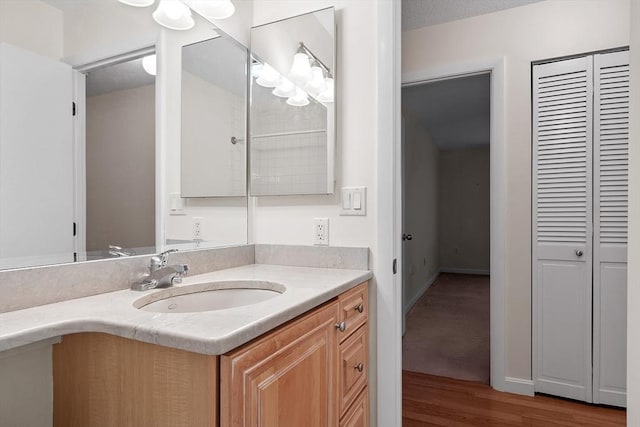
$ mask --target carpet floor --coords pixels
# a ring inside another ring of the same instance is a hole
[[[409,312],[406,321],[406,333],[403,339],[403,370],[489,384],[490,380],[490,307],[489,276],[442,273]]]

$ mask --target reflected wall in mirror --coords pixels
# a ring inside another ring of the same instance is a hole
[[[218,37],[182,47],[182,126],[181,149],[181,197],[225,197],[246,195],[246,167],[245,156],[247,72],[247,50],[228,37]]]
[[[203,232],[223,237],[209,238],[206,246],[243,244],[247,241],[246,198],[223,198],[214,204],[203,198],[196,203],[180,198],[180,82],[182,45],[220,36],[209,22],[194,14],[196,28],[182,32],[163,29],[152,20],[153,8],[135,8],[116,1],[40,0],[0,1],[0,269],[60,263],[155,252],[163,249],[174,239],[190,243],[185,248],[202,246],[192,229],[196,219],[203,223]],[[158,80],[141,70],[142,57],[152,53],[154,44],[158,53]],[[172,221],[172,194],[177,194],[183,208],[180,221]]]
[[[251,194],[255,196],[306,194],[330,194],[334,192],[335,124],[335,11],[333,7],[256,27],[251,28],[252,64],[250,122],[250,153]]]

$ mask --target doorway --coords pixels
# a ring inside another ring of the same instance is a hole
[[[491,76],[488,72],[428,81],[404,87],[402,91],[403,134],[403,333],[403,370],[490,384],[490,110]]]

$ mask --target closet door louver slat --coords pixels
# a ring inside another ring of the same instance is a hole
[[[626,407],[626,314],[627,242],[628,176],[629,88],[629,60],[628,51],[594,55],[594,249],[593,286],[594,299],[593,308],[593,360],[594,402]]]
[[[536,391],[587,401],[592,399],[591,356],[591,298],[592,174],[593,70],[591,57],[534,66],[533,74],[534,184],[533,198],[534,220],[533,224],[534,258],[533,274],[534,286],[534,310],[536,318],[534,325],[534,374]]]

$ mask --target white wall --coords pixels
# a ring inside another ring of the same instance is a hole
[[[4,427],[52,427],[53,399],[52,353],[51,340],[28,345],[0,353],[0,424]]]
[[[155,162],[153,154],[155,150],[155,84],[137,88],[112,92],[86,98],[86,181],[87,251],[105,250],[109,244],[129,248],[155,247]]]
[[[440,154],[439,181],[439,196],[438,203],[440,232],[439,236],[440,266],[442,271],[476,274],[488,274],[490,269],[490,147],[453,150],[443,150]]]
[[[63,15],[61,11],[43,2],[35,0],[9,1],[0,1],[0,42],[5,42],[31,51],[38,54],[57,60],[63,56]]]
[[[441,69],[446,66],[497,57],[505,57],[506,97],[505,137],[506,141],[506,269],[506,376],[516,378],[531,379],[531,124],[530,69],[532,61],[622,46],[629,44],[629,0],[565,0],[561,1],[544,1],[525,6],[403,33],[402,61],[403,73]]]
[[[627,425],[634,427],[640,426],[640,286],[640,265],[635,261],[640,259],[640,97],[640,25],[640,2],[634,1],[631,6],[630,21],[635,24],[631,28],[630,54],[631,58],[631,89],[630,106],[631,110],[629,156],[629,232],[628,255],[628,278],[627,287],[628,291],[627,326]]]
[[[405,124],[403,152],[404,162],[404,205],[403,209],[404,221],[404,232],[411,234],[414,239],[404,242],[404,309],[407,310],[430,284],[440,270],[439,241],[439,219],[438,210],[440,149],[432,142],[428,132],[410,112],[404,110],[403,115]]]

